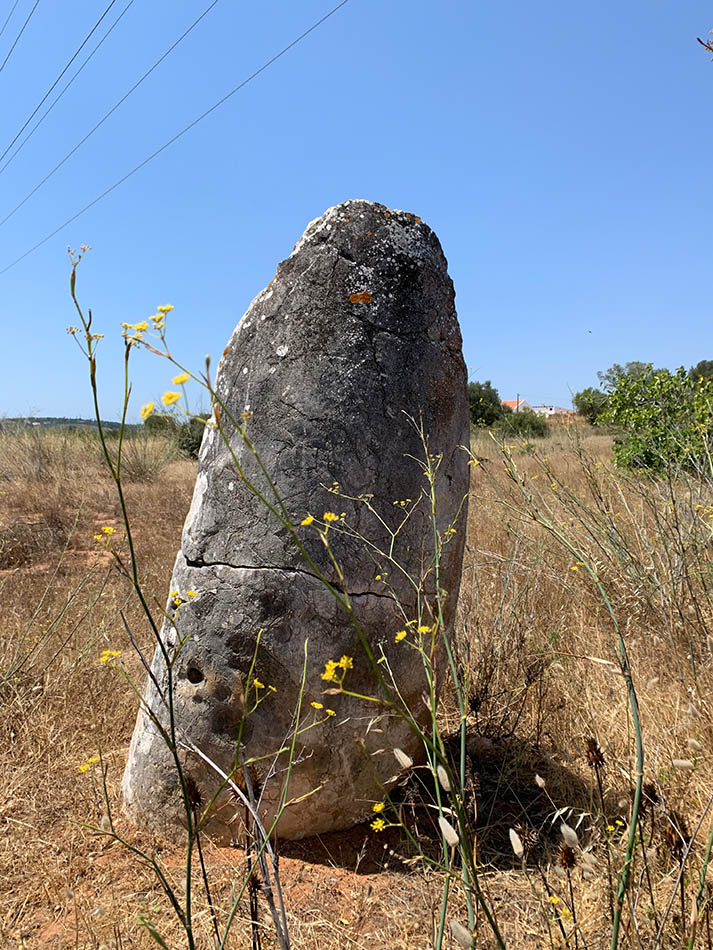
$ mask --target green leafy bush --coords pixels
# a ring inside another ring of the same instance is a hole
[[[531,437],[541,438],[549,435],[549,426],[544,416],[540,415],[529,409],[523,409],[516,413],[510,413],[504,416],[493,426],[497,432],[510,436]]]
[[[209,417],[207,416],[193,416],[185,423],[181,427],[178,437],[178,448],[192,459],[197,459],[205,428],[205,424]]]
[[[178,437],[181,429],[181,424],[179,420],[176,416],[169,413],[158,413],[154,412],[145,419],[143,423],[146,431],[153,435],[161,435],[169,437]]]
[[[614,458],[622,466],[660,471],[673,465],[688,469],[710,469],[713,444],[713,380],[707,377],[692,378],[682,366],[677,371],[656,370],[648,363],[650,372],[635,376],[621,375],[610,394],[608,408],[600,417],[602,421],[616,427],[620,431],[614,442]]]

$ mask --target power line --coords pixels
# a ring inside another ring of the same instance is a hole
[[[0,157],[0,161],[2,161],[30,122],[34,117],[60,81],[91,37],[98,28],[117,0],[110,0],[109,4],[91,30],[60,73],[50,88],[20,129]]]
[[[0,277],[50,240],[64,228],[74,221],[125,182],[204,119],[215,111],[245,86],[262,73],[348,3],[349,0],[342,1],[261,66],[208,109],[191,122],[164,144],[112,185],[16,259],[0,271]]]
[[[3,25],[0,29],[0,38],[5,30],[20,0],[15,0],[15,1]]]
[[[100,48],[108,38],[136,0],[130,0],[92,51],[58,94],[50,105],[33,127],[17,148],[0,169],[0,176],[15,158],[56,105]]]
[[[0,222],[1,227],[49,180],[108,119],[192,31],[217,4],[220,0],[213,0],[210,4],[200,15],[184,32],[114,105],[95,125],[53,168]]]
[[[0,67],[0,73],[3,71],[11,55],[24,32],[39,3],[39,0],[35,0],[34,6],[33,6],[20,31],[12,45],[5,59]]]

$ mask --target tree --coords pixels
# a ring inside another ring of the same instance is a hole
[[[624,467],[635,467],[658,471],[679,467],[691,470],[710,470],[713,447],[713,379],[703,376],[694,380],[682,366],[674,374],[668,370],[654,370],[652,364],[647,364],[647,371],[634,376],[623,373],[609,396],[609,405],[600,420],[618,427],[620,433],[615,440],[613,452],[616,462]]]
[[[478,426],[490,426],[512,410],[502,405],[497,389],[493,387],[490,379],[483,382],[471,382],[468,387],[468,392],[471,423]]]
[[[577,412],[581,415],[585,417],[590,424],[595,425],[599,416],[607,408],[608,400],[608,396],[599,389],[593,387],[589,387],[575,394],[573,398],[573,404]]]
[[[616,388],[618,382],[621,377],[626,376],[635,380],[641,376],[656,372],[651,363],[646,363],[638,361],[630,361],[623,366],[617,363],[613,364],[609,369],[603,372],[598,372],[597,376],[605,392],[609,392]]]
[[[704,378],[713,379],[713,360],[701,360],[699,363],[689,369],[689,375],[692,379],[696,380],[703,377]]]

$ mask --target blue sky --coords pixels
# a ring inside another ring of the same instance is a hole
[[[418,214],[437,232],[449,261],[471,379],[490,379],[504,397],[570,405],[571,393],[596,382],[596,370],[634,359],[671,367],[713,358],[711,275],[713,232],[710,222],[713,62],[695,40],[713,28],[713,12],[703,0],[541,4],[353,0],[183,138],[93,208],[0,277],[0,318],[4,331],[0,359],[0,415],[92,415],[86,367],[64,328],[75,321],[68,292],[67,245],[92,244],[79,275],[79,296],[105,335],[99,369],[103,416],[116,419],[121,406],[121,321],[140,321],[162,303],[174,303],[170,333],[177,356],[199,369],[207,352],[217,360],[239,318],[312,219],[346,198],[367,198]],[[328,11],[338,0],[267,0],[259,4],[223,0],[84,146],[0,230],[0,271],[126,173]],[[15,207],[206,7],[210,0],[135,0],[114,31],[14,161],[0,175],[0,220]],[[0,75],[2,153],[110,1],[90,0],[69,6],[42,0]],[[170,368],[149,354],[136,353],[130,416],[169,387]],[[1,63],[35,1],[20,0],[0,39]],[[63,81],[67,80],[127,3],[118,0]],[[13,5],[1,0],[0,28]]]

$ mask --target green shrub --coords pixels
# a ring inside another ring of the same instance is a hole
[[[623,467],[660,471],[673,465],[690,470],[710,470],[713,445],[713,380],[704,376],[692,378],[682,366],[674,374],[668,370],[654,370],[649,363],[651,372],[635,376],[621,375],[610,395],[608,408],[601,416],[602,421],[617,427],[618,433],[614,445],[614,459]]]
[[[210,416],[192,416],[190,420],[182,425],[178,437],[178,448],[192,459],[197,459],[199,452],[205,428],[205,424]]]
[[[153,413],[145,419],[144,424],[146,432],[155,435],[160,435],[174,437],[178,438],[181,428],[181,424],[177,417],[168,413]]]
[[[529,409],[523,409],[518,412],[505,415],[495,424],[494,429],[504,435],[511,436],[543,438],[549,435],[549,426],[544,416],[540,415]]]

